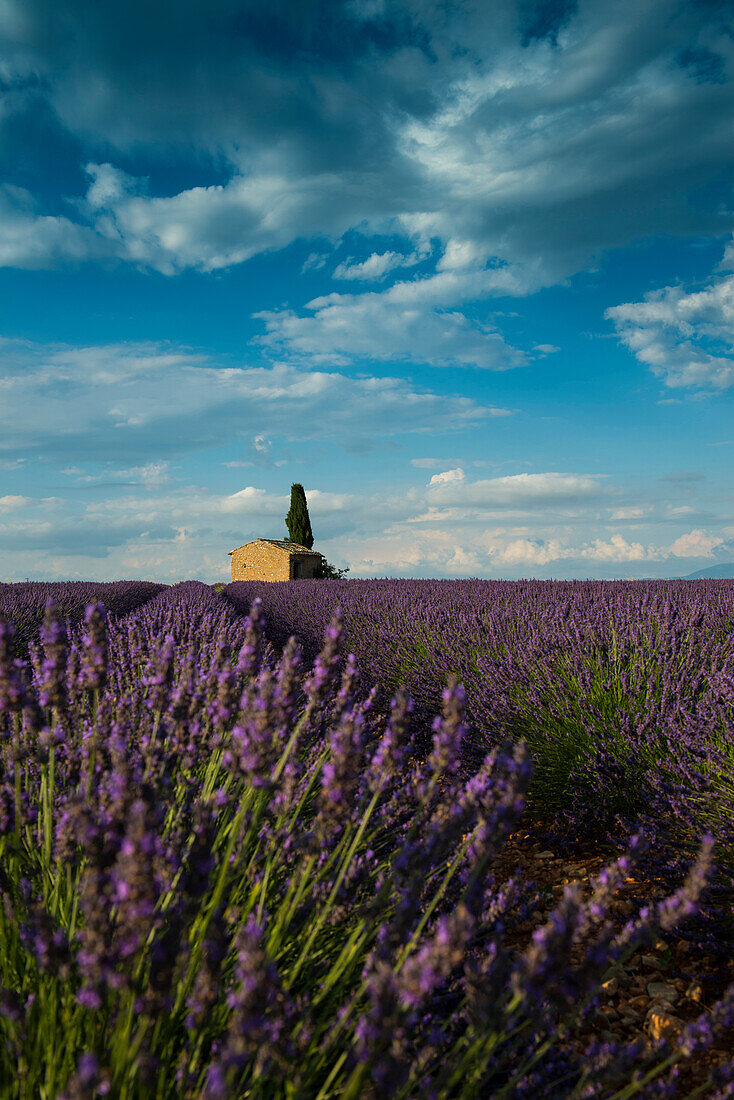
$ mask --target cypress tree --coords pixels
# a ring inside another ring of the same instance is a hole
[[[290,508],[285,520],[290,541],[311,549],[313,545],[314,539],[311,527],[306,498],[302,483],[292,483],[291,492]]]

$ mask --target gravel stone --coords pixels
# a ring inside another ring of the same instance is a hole
[[[647,984],[647,992],[651,999],[657,1002],[666,1002],[671,1005],[674,1005],[678,999],[678,992],[673,984],[665,982],[651,982]]]

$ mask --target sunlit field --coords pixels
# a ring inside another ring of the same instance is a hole
[[[221,593],[195,581],[168,587],[141,583],[0,586],[0,886],[0,1094],[10,1097],[261,1097],[605,1098],[731,1095],[734,1061],[719,1056],[709,1079],[694,1086],[682,1071],[732,1035],[734,983],[682,1021],[674,1037],[627,1039],[591,1029],[606,987],[636,954],[672,935],[711,955],[732,953],[719,920],[734,892],[734,582],[538,582],[301,581],[229,584]],[[523,943],[516,936],[538,904],[520,873],[501,882],[495,867],[504,845],[524,827],[542,828],[557,852],[595,843],[624,852],[591,878],[587,897],[571,882],[555,895]],[[665,892],[621,921],[611,918],[617,890],[636,875],[661,882]]]

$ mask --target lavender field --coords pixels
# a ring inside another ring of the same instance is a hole
[[[463,753],[475,763],[503,738],[526,739],[535,768],[529,804],[551,816],[571,836],[604,832],[623,836],[639,824],[654,833],[657,865],[663,848],[671,857],[694,846],[703,829],[711,828],[719,843],[719,859],[729,857],[734,839],[734,581],[627,582],[568,582],[408,581],[384,580],[281,584],[233,583],[222,593],[237,611],[244,612],[255,597],[261,600],[271,639],[279,646],[293,633],[313,656],[335,607],[341,607],[347,646],[369,682],[381,685],[383,695],[403,685],[425,718],[440,708],[442,690],[453,673],[466,688],[468,733]]]
[[[0,1041],[0,1094],[10,1097],[275,1097],[598,1098],[733,1095],[734,1060],[720,1060],[713,1077],[694,1091],[680,1092],[679,1066],[703,1056],[734,1022],[734,986],[687,1025],[674,1044],[578,1037],[599,1005],[599,988],[639,949],[662,935],[691,935],[711,951],[729,949],[710,917],[731,897],[734,805],[734,583],[301,582],[229,585],[221,596],[204,584],[110,586],[107,592],[21,585],[0,588]],[[522,876],[495,882],[492,862],[519,821],[533,815],[548,822],[560,845],[585,837],[624,840],[628,852],[595,877],[590,901],[568,884],[522,950],[510,943],[535,901]],[[622,927],[609,918],[618,885],[643,866],[669,883],[669,895],[634,913]]]

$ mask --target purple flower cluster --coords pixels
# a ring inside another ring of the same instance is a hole
[[[461,747],[462,766],[477,768],[487,750],[507,740],[525,739],[535,770],[527,801],[531,812],[555,823],[547,845],[571,855],[577,842],[601,836],[622,846],[642,827],[651,842],[642,858],[645,872],[673,886],[695,855],[696,838],[708,829],[717,840],[719,869],[698,922],[697,934],[710,952],[730,955],[734,942],[714,933],[717,898],[730,894],[734,862],[734,788],[731,782],[734,736],[734,582],[420,581],[387,580],[282,583],[234,582],[222,593],[235,609],[244,609],[257,596],[267,615],[269,637],[276,644],[295,634],[311,660],[334,610],[342,609],[346,647],[354,653],[365,683],[380,685],[383,710],[391,693],[407,689],[426,732],[452,680],[462,683],[467,698]],[[422,751],[431,749],[425,734]]]
[[[80,582],[38,582],[0,583],[0,620],[13,622],[16,632],[16,644],[20,656],[26,657],[29,642],[37,640],[48,602],[52,601],[56,606],[59,617],[68,625],[74,625],[82,620],[88,607],[97,602],[102,603],[110,615],[125,615],[141,607],[165,589],[166,585],[142,581]]]
[[[525,811],[535,780],[530,740],[513,742],[498,717],[497,739],[472,759],[472,692],[444,665],[439,717],[430,722],[405,691],[360,676],[359,662],[343,645],[351,629],[348,599],[324,624],[322,649],[309,664],[293,639],[279,653],[268,639],[265,603],[238,609],[203,584],[188,582],[162,591],[128,615],[107,615],[95,600],[76,624],[49,606],[28,662],[14,651],[13,628],[0,623],[0,1091],[23,1100],[32,1096],[223,1097],[349,1096],[574,1098],[608,1095],[629,1080],[638,1047],[594,1044],[580,1055],[565,1043],[608,970],[657,933],[693,917],[710,876],[713,836],[706,835],[684,885],[616,933],[608,916],[615,887],[646,856],[643,839],[632,838],[627,856],[599,876],[589,905],[570,887],[522,953],[510,949],[506,938],[526,916],[529,887],[517,878],[500,888],[491,876],[492,858]],[[676,1059],[700,1055],[731,1024],[734,997],[731,988],[710,1013],[691,1025],[650,1095],[672,1095]],[[571,639],[580,622],[570,612],[553,620]],[[504,658],[524,672],[514,648]],[[336,582],[345,598],[352,583]]]

